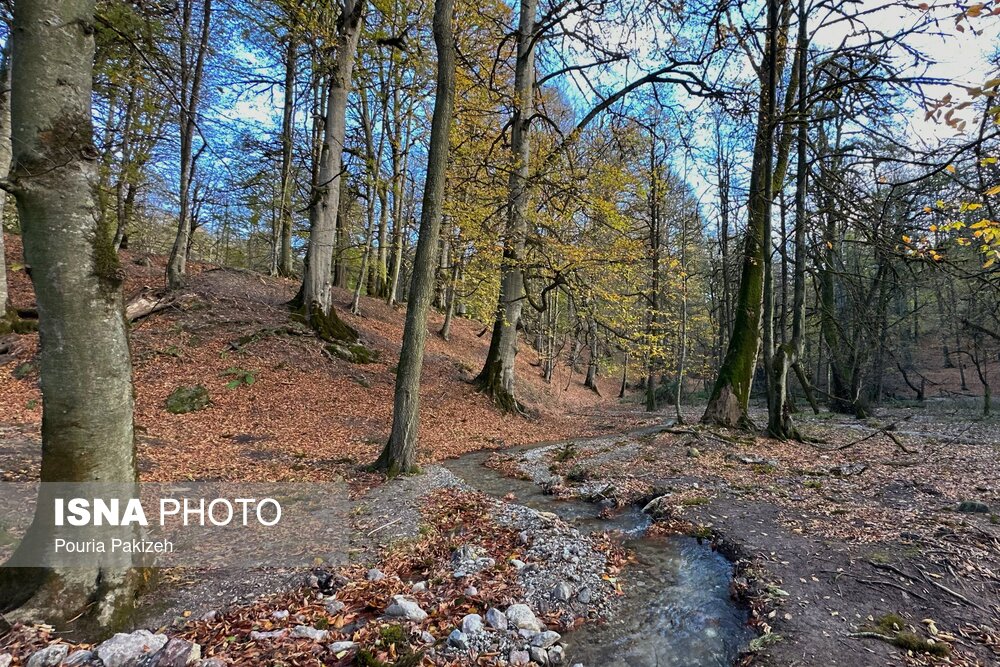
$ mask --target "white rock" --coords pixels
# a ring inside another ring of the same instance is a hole
[[[552,631],[545,631],[539,633],[532,637],[531,642],[532,646],[543,648],[547,648],[553,645],[561,639],[561,635],[559,633]]]
[[[565,659],[565,653],[563,647],[557,645],[548,649],[547,654],[549,665],[562,665]]]
[[[287,634],[287,630],[276,630],[272,631],[251,631],[250,638],[253,641],[267,641],[285,636]]]
[[[541,631],[540,623],[528,606],[524,604],[516,604],[510,606],[505,613],[510,625],[516,628],[537,632]]]
[[[412,592],[421,592],[427,589],[427,581],[420,581],[414,583],[411,588]]]
[[[461,628],[462,632],[466,634],[473,634],[482,630],[483,626],[482,617],[478,614],[468,614],[462,619]]]
[[[326,641],[329,635],[328,631],[304,625],[297,625],[292,630],[291,634],[293,637],[310,639],[314,641],[321,642]]]
[[[288,610],[277,610],[272,613],[272,617],[277,620],[283,620],[288,618],[290,614]]]
[[[387,608],[385,612],[389,616],[405,618],[410,621],[421,622],[427,618],[427,614],[416,602],[401,595],[397,595],[392,597],[392,602]]]
[[[339,641],[329,644],[327,648],[333,653],[337,654],[354,649],[356,645],[354,641]]]
[[[139,630],[129,634],[119,633],[99,645],[96,650],[97,655],[103,662],[106,667],[126,667],[136,661],[146,653],[158,651],[167,643],[168,637],[161,634],[154,634],[146,630]]]
[[[469,585],[464,591],[464,595],[468,597],[473,597],[478,595],[478,589],[474,586]]]
[[[325,605],[326,612],[331,615],[335,615],[339,613],[344,610],[346,604],[341,601],[337,600],[332,600]]]
[[[13,659],[12,655],[8,653],[3,653],[5,654],[0,654],[0,667],[9,667]]]
[[[366,577],[368,581],[377,581],[385,579],[385,574],[376,568],[373,568],[368,571]]]
[[[487,610],[485,618],[486,623],[491,627],[498,630],[507,630],[508,626],[508,620],[506,616],[495,607],[492,607]]]
[[[523,666],[528,665],[531,660],[528,651],[518,650],[512,650],[509,655],[508,661],[511,666]]]

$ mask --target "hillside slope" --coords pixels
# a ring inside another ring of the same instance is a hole
[[[360,365],[328,357],[315,337],[273,331],[290,322],[284,305],[295,293],[296,282],[196,264],[187,289],[195,296],[183,305],[134,322],[131,336],[136,388],[136,421],[140,439],[140,465],[144,480],[202,479],[278,480],[327,478],[332,474],[357,475],[357,465],[373,461],[390,430],[394,374],[403,329],[404,308],[391,309],[379,300],[364,299],[360,318],[346,312],[351,294],[337,291],[334,299],[340,313],[380,355],[375,363]],[[521,398],[536,416],[529,418],[499,413],[469,383],[485,357],[489,341],[481,323],[455,318],[451,342],[429,336],[422,387],[420,454],[422,460],[437,460],[475,449],[550,440],[626,427],[646,419],[631,408],[616,406],[617,382],[606,378],[601,397],[582,386],[582,375],[560,366],[551,385],[541,379],[534,350],[524,344],[516,362]],[[37,457],[36,436],[41,414],[37,370],[27,365],[37,350],[37,334],[20,337],[21,353],[0,367],[0,425],[15,425],[24,436],[22,451],[11,451],[10,436],[0,466],[6,479],[31,478]],[[163,257],[136,258],[125,253],[127,298],[140,290],[163,286]],[[24,309],[32,305],[31,285],[21,265],[20,238],[7,236],[9,275],[13,304]],[[212,403],[205,410],[173,415],[165,410],[166,397],[178,387],[201,384],[208,389]],[[433,313],[428,324],[432,335],[441,329],[442,315]],[[252,383],[227,384],[252,374]],[[254,339],[242,345],[234,345],[243,337]]]

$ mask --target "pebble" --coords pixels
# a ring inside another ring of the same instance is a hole
[[[335,615],[339,613],[345,609],[345,605],[342,601],[334,600],[327,603],[325,607],[327,613],[331,615]]]
[[[422,592],[427,590],[427,581],[418,581],[413,584],[411,588],[411,592]]]
[[[544,666],[549,664],[548,656],[546,650],[541,648],[532,646],[533,647],[529,647],[529,654],[532,661],[540,665]]]
[[[96,651],[98,658],[103,661],[105,667],[132,667],[144,654],[157,651],[164,647],[168,640],[167,636],[160,634],[154,634],[146,630],[139,630],[132,633],[119,633],[97,646]],[[30,667],[37,667],[32,665],[29,660]]]
[[[277,620],[284,620],[288,618],[290,614],[288,610],[277,610],[272,613],[272,617]]]
[[[371,568],[367,573],[366,577],[368,581],[377,581],[385,579],[385,574],[380,570],[376,568]]]
[[[511,650],[508,661],[513,666],[521,666],[528,665],[531,660],[528,651],[520,650]]]
[[[553,591],[553,598],[563,602],[568,602],[572,597],[574,591],[571,585],[565,582],[562,582],[557,585]]]
[[[467,597],[473,597],[478,595],[478,589],[474,586],[469,585],[464,591],[464,595]]]

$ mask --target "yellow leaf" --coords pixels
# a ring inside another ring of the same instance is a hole
[[[938,230],[938,226],[936,224],[932,224],[929,228],[931,232],[935,232]]]
[[[902,238],[903,242],[908,244],[909,242],[910,244],[911,238],[907,235],[903,235]]]
[[[1000,194],[1000,183],[988,189],[985,193],[986,196],[991,196],[995,195]]]
[[[954,165],[947,165],[945,169],[948,172],[953,174],[957,171]]]

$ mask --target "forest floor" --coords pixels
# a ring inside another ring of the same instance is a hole
[[[672,411],[649,415],[612,399],[617,383],[605,378],[600,397],[561,367],[552,386],[541,381],[530,349],[518,355],[518,376],[531,418],[502,416],[468,385],[489,344],[480,324],[457,318],[452,342],[430,336],[422,393],[421,452],[424,474],[384,483],[362,467],[375,458],[388,433],[403,310],[365,299],[362,318],[346,314],[347,293],[338,293],[338,309],[380,358],[362,366],[327,357],[314,337],[283,331],[294,283],[196,264],[184,304],[133,324],[140,471],[145,481],[219,480],[309,482],[344,479],[351,485],[349,562],[338,568],[207,571],[168,569],[146,599],[139,624],[200,645],[204,665],[347,665],[361,647],[375,659],[400,664],[484,664],[532,657],[516,633],[474,634],[464,649],[444,639],[470,615],[526,602],[550,630],[564,631],[584,622],[608,617],[629,598],[627,556],[612,536],[582,534],[552,515],[474,492],[435,462],[482,449],[497,450],[490,464],[509,475],[537,479],[554,495],[600,503],[608,514],[641,503],[657,518],[653,533],[697,535],[734,561],[733,594],[745,603],[758,634],[740,664],[868,666],[910,664],[993,665],[1000,660],[1000,428],[944,401],[880,410],[865,423],[829,414],[796,416],[812,443],[786,442],[681,424],[655,434],[626,435],[639,428],[668,423]],[[40,400],[34,363],[37,337],[19,335],[0,364],[0,480],[27,481],[38,477]],[[0,640],[0,664],[6,650],[19,666],[39,647],[70,645],[70,637],[43,626],[19,626]],[[176,386],[204,384],[213,400],[207,409],[175,416],[164,409],[166,397]],[[160,259],[129,258],[127,295],[163,284]],[[8,237],[9,278],[17,307],[31,307],[30,285],[19,264],[17,237]],[[385,615],[393,595],[407,594],[428,616],[419,621]],[[553,584],[567,580],[586,582],[590,599],[550,600]],[[569,440],[600,433],[614,435],[529,452],[514,446]],[[701,412],[690,407],[684,421],[695,425]],[[255,381],[229,386],[249,372]]]

